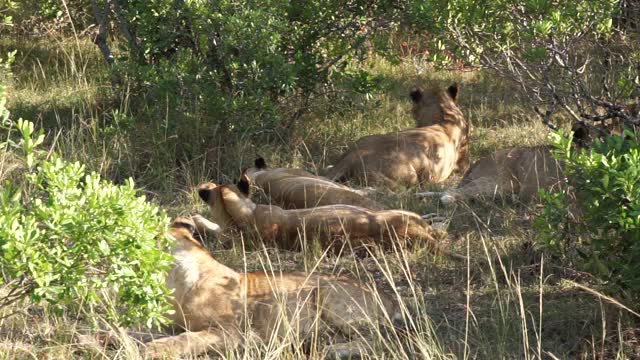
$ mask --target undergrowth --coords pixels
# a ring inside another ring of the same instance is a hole
[[[11,48],[18,48],[8,105],[13,114],[34,120],[47,131],[46,145],[69,161],[79,161],[106,178],[121,184],[130,176],[144,189],[148,199],[161,205],[170,215],[207,213],[194,194],[194,187],[203,181],[231,182],[260,154],[275,166],[301,167],[316,172],[331,164],[350,141],[365,135],[410,127],[408,91],[414,85],[461,83],[460,106],[472,125],[472,158],[509,146],[535,145],[545,143],[548,131],[514,93],[510,84],[485,71],[433,71],[419,54],[407,54],[398,65],[375,56],[362,66],[381,78],[383,89],[366,102],[334,112],[322,101],[311,104],[290,139],[260,142],[240,135],[222,146],[202,141],[202,134],[212,130],[205,114],[176,114],[169,99],[148,103],[124,83],[119,85],[117,93],[112,90],[109,75],[95,46],[86,40],[53,36],[43,40],[0,39],[0,54]],[[539,211],[534,205],[507,203],[462,204],[450,209],[441,209],[437,203],[414,198],[414,190],[398,193],[383,190],[374,197],[391,208],[402,208],[422,214],[435,212],[449,217],[449,245],[454,252],[471,255],[469,264],[454,264],[428,255],[424,248],[396,254],[378,254],[359,260],[347,253],[340,256],[326,256],[320,251],[303,254],[263,248],[236,234],[223,244],[212,242],[211,251],[218,260],[238,271],[267,270],[300,270],[351,275],[376,284],[381,291],[398,294],[414,326],[408,342],[387,338],[373,358],[497,359],[612,358],[633,358],[639,356],[634,318],[621,303],[599,294],[601,283],[557,258],[544,256],[535,246],[531,220]],[[119,329],[120,347],[104,348],[85,337],[94,331],[91,322],[107,330],[113,326],[104,314],[92,314],[93,319],[52,312],[46,305],[24,302],[0,310],[0,358],[139,358],[138,344]],[[278,343],[266,345],[247,335],[246,346],[232,358],[295,358],[297,344]],[[185,124],[178,134],[168,124]],[[456,176],[440,187],[451,187],[460,177]]]

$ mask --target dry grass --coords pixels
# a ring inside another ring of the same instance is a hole
[[[262,248],[258,242],[235,235],[223,243],[211,243],[215,258],[239,271],[268,269],[317,271],[352,275],[399,296],[413,325],[408,340],[399,341],[400,335],[374,337],[375,353],[372,358],[498,359],[629,358],[639,356],[637,332],[630,314],[617,305],[585,291],[584,287],[598,291],[600,283],[555,258],[547,257],[537,249],[531,221],[537,210],[535,206],[509,203],[461,204],[452,209],[441,209],[435,201],[416,199],[413,190],[397,193],[382,191],[374,196],[391,208],[402,208],[422,214],[436,212],[449,217],[449,241],[452,251],[471,255],[469,264],[455,264],[428,255],[424,249],[396,254],[377,253],[360,261],[347,253],[340,256],[326,256],[318,249],[303,254]],[[175,144],[170,138],[139,139],[156,129],[135,128],[133,132],[113,125],[114,111],[129,115],[129,94],[109,94],[108,78],[97,51],[91,43],[58,39],[39,42],[20,42],[14,81],[11,85],[9,105],[15,115],[36,120],[49,130],[49,144],[67,158],[79,160],[116,182],[131,174],[152,199],[161,203],[171,214],[207,213],[191,190],[199,183],[213,178],[220,182],[232,181],[259,153],[274,165],[303,167],[315,171],[331,163],[347,143],[365,134],[379,133],[411,126],[407,89],[415,84],[459,82],[462,86],[460,104],[472,124],[472,154],[474,158],[503,147],[544,144],[547,130],[517,96],[512,86],[486,72],[436,72],[414,55],[395,67],[381,59],[372,59],[367,66],[383,77],[389,90],[373,99],[379,105],[348,111],[342,116],[323,112],[321,106],[304,117],[292,143],[278,145],[237,142],[224,159],[201,156],[176,163]],[[27,302],[0,310],[0,317],[18,311],[18,313],[0,320],[0,358],[138,358],[137,343],[120,333],[120,347],[112,348],[85,343],[81,335],[92,333],[91,323],[108,330],[108,325],[97,312],[78,319],[48,312],[47,307]],[[298,358],[301,344],[294,338],[263,343],[248,335],[247,345],[230,356],[236,358]],[[0,171],[3,178],[7,172],[8,157],[0,154]],[[0,51],[18,45],[17,41],[2,40]],[[455,186],[457,176],[440,187]]]

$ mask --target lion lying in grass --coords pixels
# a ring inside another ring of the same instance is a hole
[[[297,209],[339,204],[352,205],[374,210],[382,210],[383,206],[364,196],[358,191],[346,186],[332,182],[326,178],[317,176],[300,169],[286,168],[269,168],[263,158],[257,158],[255,162],[255,166],[246,170],[245,173],[252,183],[256,185],[269,195],[275,204],[286,209]]]
[[[192,218],[178,218],[171,225],[170,235],[175,241],[174,255],[175,263],[168,277],[168,286],[174,289],[174,306],[173,323],[187,332],[147,342],[146,355],[153,358],[163,357],[170,358],[201,354],[208,351],[223,355],[242,345],[244,341],[242,330],[246,329],[245,322],[266,342],[275,337],[283,337],[293,332],[294,338],[307,339],[319,332],[333,331],[345,336],[376,327],[402,322],[402,317],[395,302],[385,294],[372,291],[363,284],[351,278],[302,273],[280,273],[261,272],[239,273],[216,261],[198,240],[197,231],[209,225],[202,222],[195,223]],[[367,342],[361,338],[354,341],[329,345],[324,348],[324,354],[339,357],[358,356],[368,348]]]
[[[429,197],[439,197],[440,201],[445,205],[462,200],[485,198],[502,198],[514,196],[521,202],[530,202],[536,199],[540,189],[551,191],[558,189],[567,184],[561,163],[552,156],[553,147],[549,145],[544,146],[509,148],[497,151],[490,155],[479,159],[472,165],[456,188],[442,192],[427,192],[417,193],[418,196]],[[572,130],[574,134],[574,146],[581,148],[591,143],[589,131],[586,127],[576,124]]]
[[[338,161],[327,173],[327,178],[337,181],[357,180],[369,185],[384,185],[393,189],[401,185],[413,186],[422,182],[439,183],[447,179],[454,170],[465,171],[469,164],[469,125],[456,104],[458,88],[454,83],[445,90],[435,88],[425,91],[418,89],[412,91],[410,95],[413,102],[413,116],[416,122],[416,128],[387,134],[366,136],[358,140]]]
[[[256,205],[249,197],[249,182],[244,174],[237,185],[217,185],[213,183],[201,184],[197,190],[202,200],[208,204],[212,212],[212,220],[224,228],[231,225],[244,229],[254,230],[263,241],[289,250],[299,250],[304,248],[307,240],[318,240],[323,249],[330,247],[340,249],[337,245],[346,242],[353,248],[376,244],[388,249],[403,245],[407,239],[417,244],[423,244],[435,251],[439,250],[434,235],[435,231],[417,214],[405,211],[393,210],[376,211],[349,205],[332,205],[306,209],[286,210],[273,205]]]
[[[540,146],[536,147],[510,148],[497,151],[489,156],[480,159],[473,164],[458,186],[454,189],[443,192],[429,192],[417,193],[418,196],[432,196],[439,197],[441,202],[446,205],[457,201],[481,198],[500,198],[513,195],[517,196],[518,200],[524,202],[532,201],[537,196],[539,189],[553,190],[565,184],[564,176],[561,164],[552,157],[551,146]]]

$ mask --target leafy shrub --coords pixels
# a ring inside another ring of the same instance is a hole
[[[180,133],[181,129],[200,128],[199,137],[211,136],[226,141],[242,136],[255,136],[259,133],[263,139],[271,139],[290,134],[301,114],[309,108],[309,99],[332,97],[346,91],[352,94],[375,92],[377,82],[361,74],[356,80],[345,68],[355,60],[364,59],[370,51],[366,41],[378,27],[390,27],[390,19],[381,24],[379,17],[393,8],[391,2],[338,1],[334,0],[241,2],[224,0],[212,2],[190,2],[167,0],[129,0],[113,2],[118,4],[109,20],[118,23],[123,46],[115,52],[115,72],[138,85],[137,90],[152,99],[151,103],[163,102],[161,107],[146,109],[152,112],[170,110],[169,115],[162,114],[169,132]],[[338,85],[351,84],[355,86],[337,89]],[[230,132],[237,137],[226,137]]]
[[[79,30],[85,29],[91,25],[93,21],[93,17],[90,10],[91,5],[89,0],[67,0],[63,1],[55,0],[2,0],[0,3],[0,10],[3,14],[12,19],[13,26],[13,30],[23,35],[40,36],[54,32],[66,33],[68,35],[72,35]]]
[[[436,63],[445,64],[455,60],[469,64],[478,64],[517,84],[521,98],[532,105],[545,123],[554,130],[561,127],[551,122],[552,115],[559,111],[587,126],[599,121],[616,117],[630,125],[636,120],[623,111],[630,99],[640,95],[640,75],[637,64],[640,53],[640,42],[628,40],[638,38],[638,28],[635,24],[640,5],[637,1],[591,0],[563,1],[535,0],[474,1],[466,0],[426,1],[414,0],[410,9],[413,25],[430,33],[431,54]]]
[[[0,267],[2,271],[1,281],[11,289],[1,302],[8,303],[29,296],[35,301],[45,301],[56,309],[79,312],[83,306],[91,307],[97,304],[109,305],[103,300],[115,296],[118,306],[107,314],[108,318],[122,324],[145,322],[149,326],[162,324],[169,309],[165,279],[172,258],[161,249],[168,249],[168,240],[164,234],[168,220],[165,214],[138,194],[131,179],[127,180],[124,185],[117,185],[102,179],[96,173],[86,174],[83,164],[66,162],[54,154],[50,159],[44,159],[36,147],[44,141],[44,131],[35,132],[33,123],[19,119],[16,127],[23,136],[19,143],[9,140],[3,144],[4,150],[23,151],[24,177],[21,183],[6,181],[0,192]]]
[[[431,44],[433,60],[437,62],[449,62],[452,56],[466,59],[471,62],[506,61],[512,57],[534,62],[546,59],[550,55],[546,45],[551,42],[555,42],[557,46],[563,46],[560,42],[569,41],[574,38],[610,32],[612,25],[612,20],[619,10],[619,2],[614,0],[596,1],[583,0],[567,2],[561,2],[542,0],[529,0],[483,1],[481,6],[474,0],[428,1],[415,0],[410,2],[408,10],[413,25],[432,34]]]
[[[575,151],[571,149],[571,139],[558,134],[553,137],[558,156],[564,163],[564,168],[571,187],[563,193],[543,194],[545,206],[544,214],[536,222],[536,227],[540,232],[543,243],[554,250],[570,256],[578,255],[582,265],[595,274],[631,291],[635,296],[640,295],[640,214],[640,144],[632,133],[627,132],[627,137],[611,136],[603,142],[596,142],[590,151]],[[569,210],[576,210],[577,222],[568,218]],[[570,198],[576,198],[575,205],[571,205]]]
[[[0,124],[3,124],[8,121],[10,115],[6,105],[7,98],[6,97],[6,87],[5,83],[11,79],[11,64],[13,63],[15,56],[15,51],[7,53],[6,58],[0,58]]]

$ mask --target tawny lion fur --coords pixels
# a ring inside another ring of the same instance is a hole
[[[348,239],[351,246],[356,248],[363,245],[378,244],[385,248],[391,248],[408,238],[417,244],[427,244],[432,250],[436,249],[435,231],[417,214],[405,211],[393,210],[375,211],[351,205],[332,205],[306,209],[298,209],[286,210],[274,205],[257,205],[248,198],[249,184],[244,176],[238,185],[217,185],[213,183],[206,183],[198,186],[200,198],[208,204],[212,212],[212,220],[224,227],[232,225],[248,230],[255,230],[262,240],[286,249],[297,250],[302,249],[304,240],[319,240],[324,249],[335,244],[334,241]]]
[[[314,175],[304,170],[291,168],[269,168],[261,157],[255,161],[255,166],[246,170],[245,173],[252,183],[256,185],[269,195],[274,204],[287,209],[298,209],[337,204],[352,205],[373,210],[382,210],[383,206],[373,200],[362,195],[356,190],[344,185],[335,183],[326,178]]]
[[[243,330],[247,325],[266,342],[274,336],[284,336],[289,332],[297,332],[296,338],[311,337],[316,330],[324,331],[331,330],[345,335],[354,329],[362,329],[373,326],[403,322],[396,303],[383,293],[375,293],[363,284],[351,278],[302,273],[271,273],[261,272],[239,273],[216,261],[197,239],[196,227],[200,227],[203,223],[195,224],[191,218],[178,218],[171,224],[170,235],[176,241],[173,253],[175,261],[167,280],[168,286],[173,289],[173,305],[175,312],[171,317],[174,325],[186,331],[178,335],[159,339],[147,343],[146,355],[154,358],[161,357],[173,358],[199,354],[209,351],[223,355],[241,345],[243,341]],[[325,348],[325,353],[337,356],[356,356],[367,347],[364,338],[347,343],[330,345]]]
[[[387,134],[366,136],[358,140],[327,173],[327,178],[337,181],[355,180],[371,185],[385,185],[390,188],[396,188],[401,185],[412,186],[423,182],[438,183],[448,178],[454,170],[465,171],[469,164],[469,125],[455,103],[458,93],[458,88],[455,84],[446,89],[415,90],[410,93],[413,103],[413,116],[416,122],[416,128]]]
[[[562,164],[554,158],[552,153],[553,147],[549,145],[542,146],[510,148],[499,150],[474,162],[456,188],[443,192],[426,192],[416,194],[420,196],[437,196],[443,204],[449,204],[455,201],[484,198],[508,198],[515,195],[520,202],[530,202],[536,199],[540,189],[551,191],[557,190],[565,186],[566,182]],[[572,127],[574,144],[578,150],[591,143],[590,131],[580,124],[576,124]]]
[[[438,196],[445,205],[456,201],[483,198],[501,198],[516,195],[519,201],[528,202],[535,199],[540,189],[553,190],[565,185],[564,174],[560,163],[553,158],[550,146],[510,148],[497,151],[489,156],[484,157],[475,162],[463,178],[457,188],[443,192],[432,192],[418,193],[418,196]]]

